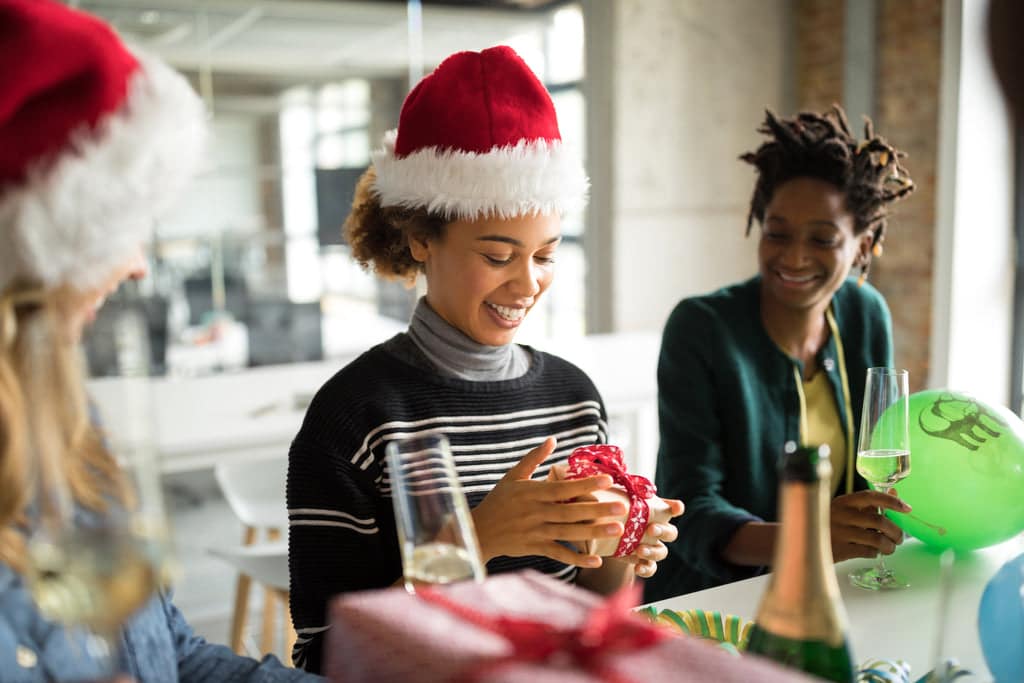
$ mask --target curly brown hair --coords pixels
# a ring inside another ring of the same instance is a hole
[[[754,221],[762,222],[765,210],[777,187],[787,181],[799,177],[810,177],[831,183],[845,194],[847,207],[854,219],[854,230],[858,235],[869,228],[872,232],[872,253],[880,255],[887,225],[887,205],[914,191],[914,183],[900,162],[906,155],[875,134],[871,120],[865,116],[864,139],[859,142],[852,133],[842,107],[834,104],[831,109],[822,114],[802,112],[792,119],[780,118],[769,110],[758,131],[770,138],[754,151],[743,154],[740,159],[756,167],[757,179],[750,205],[746,230],[748,235]],[[870,263],[870,257],[863,267],[865,274]]]
[[[449,221],[442,217],[422,209],[413,209],[391,206],[383,207],[373,188],[376,180],[376,170],[372,166],[360,177],[355,190],[352,209],[343,226],[343,233],[357,262],[365,268],[387,279],[400,280],[411,286],[423,266],[413,258],[409,244],[410,237],[440,238],[443,234],[444,228]]]

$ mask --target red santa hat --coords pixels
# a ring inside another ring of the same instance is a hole
[[[0,292],[16,281],[47,287],[66,285],[85,290],[98,284],[135,252],[150,233],[155,218],[165,209],[196,166],[205,134],[205,118],[200,100],[182,77],[155,58],[127,49],[108,25],[94,17],[50,0],[0,0],[0,73],[6,74],[0,88]]]
[[[523,60],[510,47],[500,46],[478,52],[460,52],[449,57],[409,93],[403,104],[398,129],[385,135],[384,148],[372,155],[376,176],[375,190],[383,206],[422,208],[451,220],[559,213],[584,207],[589,184],[579,159],[563,146],[553,103],[547,91]]]

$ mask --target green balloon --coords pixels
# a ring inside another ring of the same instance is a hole
[[[986,547],[1008,539],[1024,530],[1024,422],[1006,408],[991,405],[965,393],[942,390],[929,390],[911,394],[909,411],[911,474],[895,486],[899,496],[914,508],[911,514],[888,513],[891,519],[909,534],[934,547],[968,550]]]

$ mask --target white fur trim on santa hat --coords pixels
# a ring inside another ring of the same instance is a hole
[[[56,160],[30,169],[25,181],[0,193],[0,292],[17,278],[38,283],[47,288],[65,284],[84,291],[102,283],[114,270],[125,263],[150,236],[155,218],[165,211],[197,167],[206,135],[204,106],[183,77],[160,61],[133,50],[141,65],[131,80],[126,100],[118,110],[103,118],[93,130],[80,130]]]
[[[586,205],[589,182],[579,161],[558,141],[522,140],[514,146],[496,147],[484,154],[431,148],[422,149],[401,158],[394,157],[396,131],[391,131],[384,136],[384,148],[371,155],[376,174],[375,190],[383,206],[421,208],[450,220],[489,217],[507,218],[525,215],[563,213],[581,209]]]

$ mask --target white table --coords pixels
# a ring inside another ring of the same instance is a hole
[[[916,680],[934,667],[934,650],[939,608],[939,554],[913,539],[906,542],[885,562],[911,583],[910,588],[898,591],[877,592],[860,589],[850,585],[847,575],[855,569],[872,564],[870,560],[850,560],[835,566],[840,589],[849,620],[850,638],[855,662],[860,663],[869,658],[902,659],[912,665],[911,680]],[[995,547],[958,555],[953,566],[953,582],[942,657],[959,659],[960,665],[973,671],[978,682],[991,680],[978,637],[977,620],[979,602],[986,583],[1004,562],[1024,551],[1024,535]],[[765,575],[653,603],[656,608],[682,611],[689,609],[715,610],[753,620],[769,578]]]

